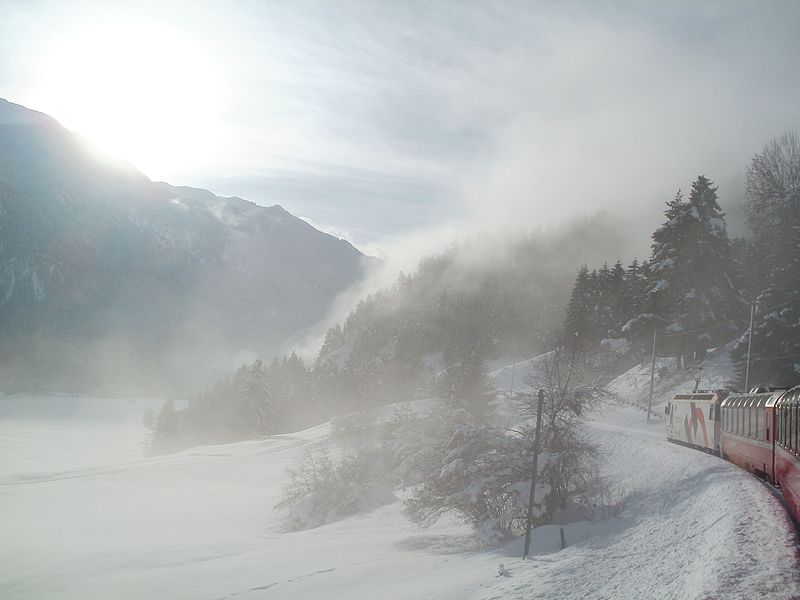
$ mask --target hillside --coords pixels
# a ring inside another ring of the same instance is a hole
[[[0,374],[7,389],[29,389],[35,386],[63,390],[168,390],[196,389],[248,357],[273,353],[323,316],[334,297],[363,276],[365,257],[347,242],[318,231],[279,206],[263,207],[238,198],[222,198],[208,191],[154,182],[133,168],[95,155],[84,141],[45,115],[0,99]]]

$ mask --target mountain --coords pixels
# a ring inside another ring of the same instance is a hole
[[[208,191],[154,182],[131,166],[98,157],[86,142],[46,115],[0,99],[0,389],[121,390],[141,392],[194,389],[233,366],[237,360],[274,352],[322,317],[335,296],[362,277],[368,259],[347,242],[321,232],[277,205],[265,207],[234,197],[219,197]]]

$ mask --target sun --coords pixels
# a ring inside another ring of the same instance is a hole
[[[105,152],[130,162],[153,178],[165,178],[207,161],[216,152],[221,104],[218,96],[223,87],[214,57],[197,41],[160,24],[102,24],[73,32],[55,41],[44,64],[38,94],[43,108],[67,127],[83,135]]]

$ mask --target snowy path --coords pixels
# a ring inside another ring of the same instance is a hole
[[[589,426],[607,457],[606,473],[631,494],[622,518],[567,526],[568,548],[559,551],[557,527],[538,528],[534,535],[535,558],[522,564],[517,545],[493,551],[477,550],[467,530],[450,521],[422,531],[404,520],[399,502],[310,531],[281,533],[279,517],[272,508],[286,479],[285,472],[309,446],[328,442],[329,426],[259,441],[200,448],[172,456],[115,464],[26,474],[6,464],[0,483],[0,597],[17,599],[156,598],[207,600],[251,600],[325,597],[359,599],[628,598],[789,598],[800,595],[795,541],[782,508],[765,486],[722,460],[664,442],[660,422],[646,428],[641,411],[619,407]],[[509,576],[496,577],[498,563],[504,562]]]
[[[606,472],[630,493],[627,509],[613,531],[563,550],[557,555],[558,561],[539,564],[534,560],[523,583],[508,582],[497,597],[508,598],[743,598],[791,598],[800,596],[800,573],[798,569],[796,541],[784,509],[766,486],[721,459],[668,443],[661,437],[662,425],[657,422],[648,428],[640,411],[619,408],[591,427],[607,458]]]

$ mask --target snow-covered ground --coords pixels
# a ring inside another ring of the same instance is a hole
[[[48,473],[142,460],[146,432],[142,420],[145,410],[150,409],[157,414],[164,400],[144,398],[108,399],[66,395],[36,396],[16,394],[6,396],[0,395],[0,480],[9,475],[21,476],[25,474]]]
[[[401,501],[312,530],[285,534],[274,506],[287,479],[286,472],[310,447],[330,443],[330,425],[252,442],[200,448],[165,457],[141,459],[138,441],[112,435],[64,434],[66,421],[0,416],[0,442],[4,451],[0,492],[0,597],[17,599],[162,598],[258,600],[268,598],[424,599],[570,598],[788,598],[800,595],[796,539],[779,500],[763,484],[720,459],[665,442],[662,419],[657,410],[648,426],[641,408],[622,406],[610,408],[587,425],[606,457],[605,474],[627,497],[626,508],[618,518],[566,526],[567,549],[560,550],[558,526],[541,527],[534,532],[534,558],[521,562],[518,542],[494,551],[479,548],[467,529],[451,520],[422,531],[403,518]],[[74,443],[82,454],[105,456],[103,461],[72,460],[66,469],[50,454],[72,455]],[[640,392],[637,375],[630,372],[629,383],[617,382],[617,391],[634,395]],[[131,428],[140,427],[141,412],[131,411]],[[499,563],[505,563],[506,576],[496,576]],[[14,450],[27,445],[40,450]]]

